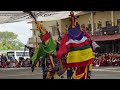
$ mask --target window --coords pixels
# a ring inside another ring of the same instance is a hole
[[[35,35],[36,35],[35,30],[33,30],[34,34]]]
[[[12,59],[10,58],[13,57],[14,53],[15,52],[7,52],[8,59]]]
[[[16,52],[16,56],[29,56],[29,52]]]
[[[91,32],[91,24],[88,24],[88,28]]]
[[[106,21],[106,27],[108,27],[112,26],[111,19],[110,21]]]
[[[16,52],[16,56],[23,56],[23,52]]]
[[[9,56],[13,56],[14,54],[14,52],[8,52],[7,55]]]
[[[53,27],[52,25],[52,35],[54,36],[58,35],[58,31],[59,27],[58,28],[55,24]]]
[[[66,23],[66,34],[68,31],[68,25]]]
[[[100,28],[102,28],[102,22],[100,20],[97,25],[98,27],[97,26],[98,30]]]
[[[94,23],[94,30],[96,30],[96,23]]]
[[[120,26],[120,19],[117,19],[117,25]]]

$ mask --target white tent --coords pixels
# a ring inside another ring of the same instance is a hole
[[[32,21],[33,20],[31,16],[29,14],[22,11],[0,11],[0,24],[6,23],[10,23],[22,21]],[[69,17],[70,11],[32,11],[36,17],[38,21],[46,21],[57,20],[64,19]],[[86,12],[85,13],[81,11],[74,11],[74,14],[77,15],[85,14]]]
[[[37,20],[40,21],[45,21],[58,20],[68,18],[70,14],[70,11],[63,11],[59,12],[47,13],[43,15],[38,17]],[[76,15],[78,15],[83,12],[81,11],[77,11],[73,13]]]

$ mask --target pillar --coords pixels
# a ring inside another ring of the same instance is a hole
[[[94,15],[92,11],[91,13],[91,28],[92,36],[94,33]]]
[[[111,18],[112,26],[114,26],[114,11],[111,11]]]

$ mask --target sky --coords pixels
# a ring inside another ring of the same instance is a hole
[[[21,21],[23,22],[18,22],[10,23],[0,24],[0,31],[4,31],[13,32],[18,35],[18,39],[24,44],[27,44],[28,38],[30,38],[32,35],[32,31],[29,29],[32,29],[32,24],[30,23],[26,23],[29,21]]]

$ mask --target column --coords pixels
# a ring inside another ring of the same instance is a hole
[[[112,26],[114,26],[114,11],[111,11],[111,18]]]
[[[91,28],[92,36],[94,33],[94,16],[92,11],[91,13]]]

